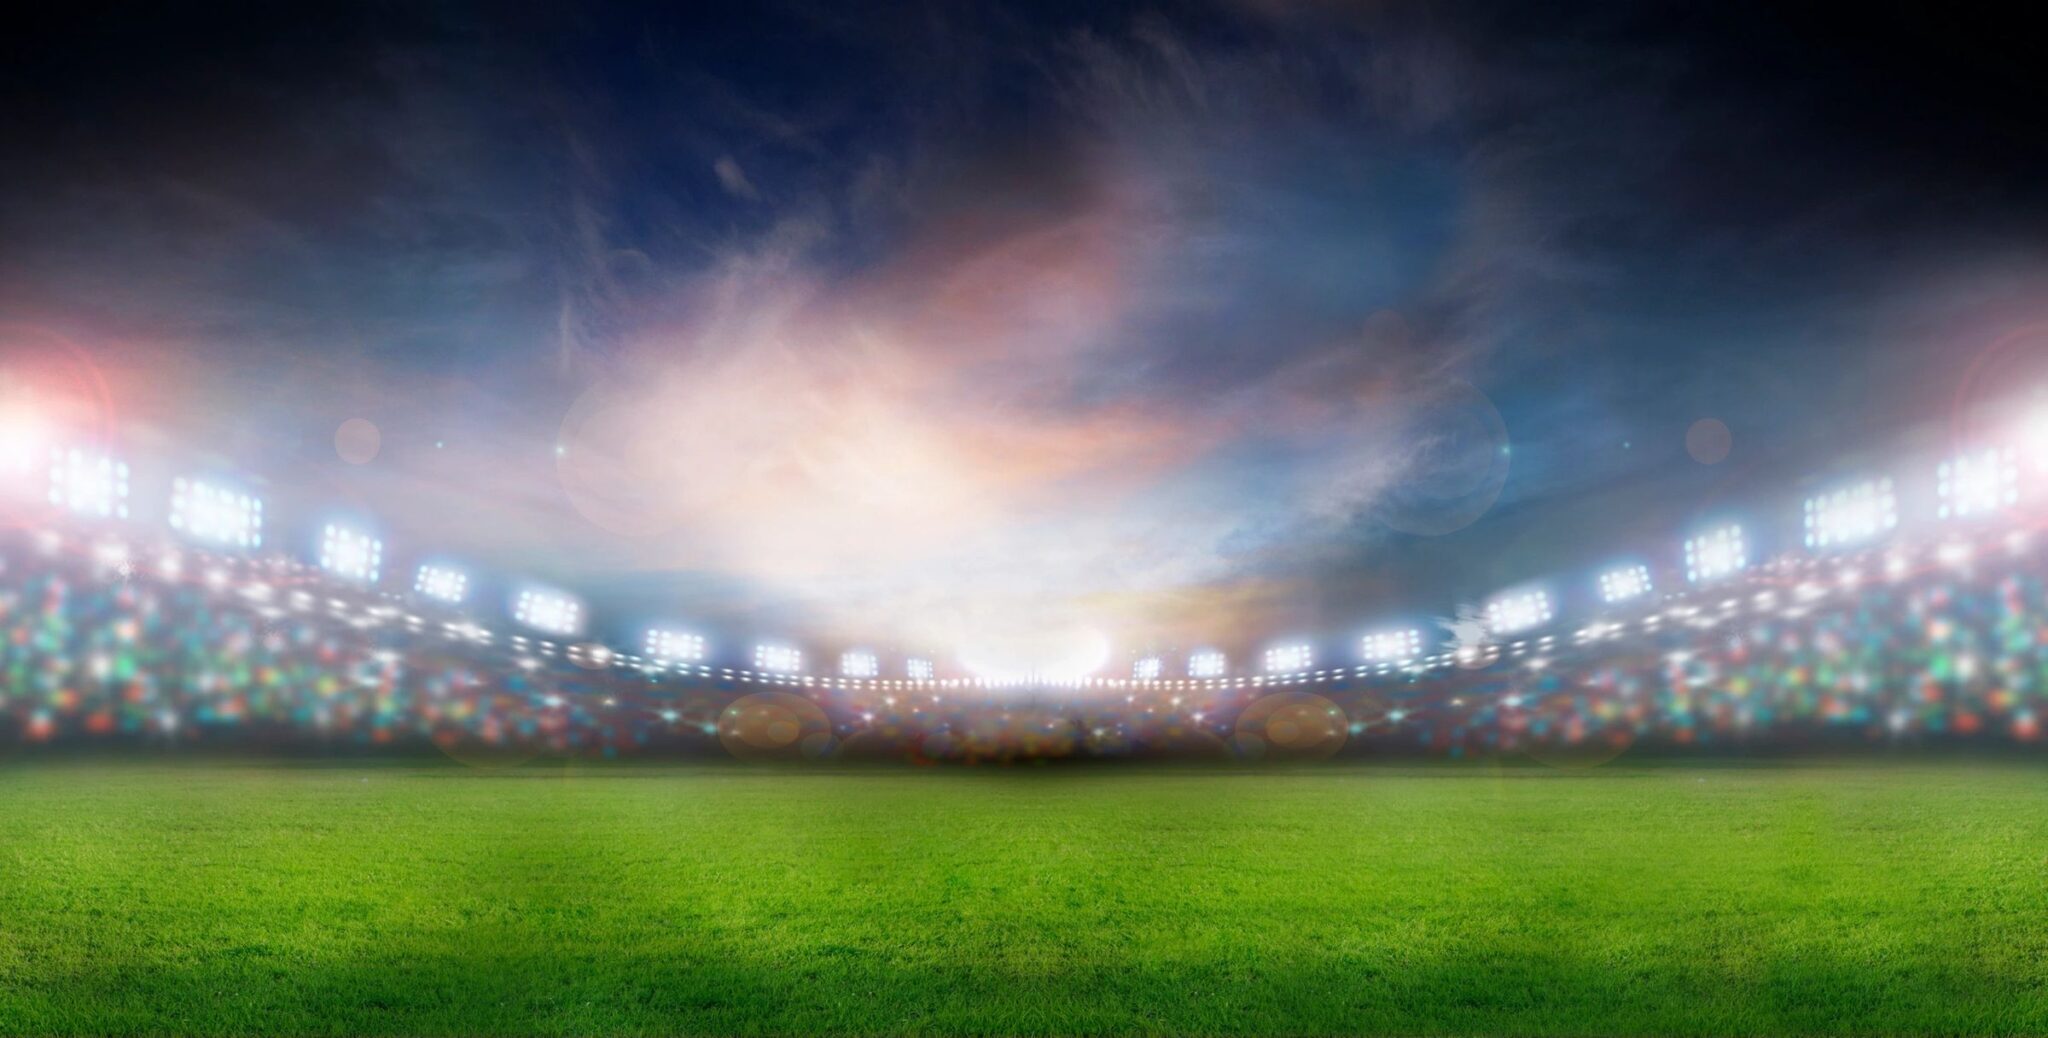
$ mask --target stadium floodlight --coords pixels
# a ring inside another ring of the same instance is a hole
[[[1863,483],[1807,499],[1805,503],[1805,534],[1807,547],[1822,549],[1868,541],[1896,527],[1898,520],[1897,501],[1892,479],[1886,478]]]
[[[451,604],[460,604],[466,597],[468,578],[463,571],[448,566],[423,563],[416,572],[415,592],[424,597]]]
[[[840,662],[840,672],[843,677],[864,678],[873,678],[879,675],[879,661],[873,653],[862,651],[849,651],[842,654]]]
[[[1695,583],[1707,582],[1741,572],[1748,566],[1747,549],[1743,528],[1738,524],[1729,524],[1706,532],[1683,542],[1688,581]]]
[[[925,681],[933,679],[935,672],[934,665],[929,659],[917,658],[907,660],[906,667],[907,677],[912,680]]]
[[[706,654],[706,641],[701,635],[679,630],[656,628],[647,631],[645,637],[645,652],[648,657],[666,662],[693,662],[702,660]]]
[[[219,546],[252,549],[260,547],[263,507],[261,499],[213,484],[180,478],[174,481],[169,522],[172,528],[198,541]]]
[[[575,597],[566,593],[546,589],[530,588],[521,591],[515,600],[514,619],[520,624],[539,631],[564,636],[576,634],[581,628],[583,608],[581,602]]]
[[[382,543],[371,535],[336,524],[329,524],[323,530],[319,560],[320,567],[332,575],[347,580],[365,583],[375,583],[380,572]]]
[[[1962,454],[1942,463],[1937,469],[1940,519],[1965,518],[1999,511],[2016,504],[2019,491],[2019,467],[2015,451],[2007,446]]]
[[[1599,588],[1604,601],[1611,604],[1632,600],[1648,594],[1653,588],[1650,571],[1646,565],[1636,564],[1617,567],[1600,574],[1598,580]]]
[[[1163,674],[1163,659],[1155,656],[1136,660],[1133,665],[1133,679],[1140,681],[1155,681],[1161,678]]]
[[[1489,632],[1498,635],[1513,634],[1537,628],[1549,623],[1554,616],[1550,595],[1541,589],[1499,595],[1486,605],[1486,624]]]
[[[1187,669],[1190,677],[1201,678],[1216,678],[1225,676],[1227,669],[1227,659],[1223,653],[1212,650],[1201,650],[1190,655]]]
[[[128,514],[129,474],[128,466],[106,454],[73,448],[53,450],[49,496],[50,503],[74,514],[96,518],[126,518]]]
[[[1375,632],[1362,637],[1361,655],[1367,662],[1403,662],[1421,657],[1421,631],[1414,629]]]
[[[757,670],[772,673],[795,673],[801,671],[803,663],[801,650],[791,646],[771,643],[757,644],[754,650],[754,662]]]
[[[1269,647],[1264,654],[1264,666],[1267,673],[1281,673],[1305,671],[1313,664],[1313,648],[1305,643],[1292,643]]]

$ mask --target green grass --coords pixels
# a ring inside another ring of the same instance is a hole
[[[1119,769],[766,772],[735,768],[551,765],[488,773],[446,763],[38,763],[0,764],[0,1033],[641,1034],[2048,1033],[2048,769],[2017,762],[1611,767],[1579,773],[1479,765],[1268,772]]]

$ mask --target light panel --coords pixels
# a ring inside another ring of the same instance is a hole
[[[1489,602],[1486,608],[1486,619],[1488,630],[1495,635],[1513,634],[1537,628],[1549,623],[1554,616],[1550,595],[1543,590],[1530,590],[1500,596]]]
[[[2019,465],[2016,452],[2007,446],[1958,455],[1938,467],[1939,516],[1943,519],[1972,517],[2000,511],[2017,503],[2019,491]]]
[[[932,661],[920,658],[912,658],[907,661],[906,666],[907,677],[912,680],[925,681],[931,680],[934,676],[935,672]]]
[[[371,535],[336,524],[330,524],[323,529],[319,561],[320,568],[341,579],[365,583],[375,583],[380,570],[382,546],[381,541]]]
[[[701,635],[679,630],[656,628],[647,631],[645,637],[645,653],[648,657],[667,662],[695,662],[703,659],[706,654],[706,641]]]
[[[1730,523],[1684,541],[1684,551],[1688,580],[1695,583],[1708,582],[1741,572],[1748,566],[1747,547],[1742,526]]]
[[[180,478],[174,481],[169,523],[173,529],[199,542],[225,547],[252,549],[260,547],[263,505],[256,497],[209,483]]]
[[[1293,643],[1269,647],[1264,654],[1264,666],[1267,673],[1283,673],[1307,670],[1313,664],[1313,651],[1311,646],[1305,643]]]
[[[582,604],[576,597],[562,592],[543,589],[527,589],[521,591],[515,601],[514,619],[521,624],[539,631],[560,635],[573,635],[580,630],[582,619]]]
[[[1398,662],[1416,659],[1421,656],[1421,632],[1415,629],[1374,632],[1363,637],[1361,644],[1361,657],[1369,662]]]
[[[1638,564],[1617,567],[1601,573],[1597,581],[1603,600],[1610,604],[1628,601],[1645,596],[1653,589],[1651,575],[1647,566]]]
[[[1807,499],[1805,506],[1805,525],[1806,545],[1810,548],[1823,549],[1869,541],[1896,527],[1898,520],[1897,502],[1892,480],[1887,478],[1857,484],[1853,486]]]
[[[801,671],[803,663],[801,650],[791,646],[771,643],[764,643],[756,646],[754,652],[754,662],[756,670],[772,673],[795,673]]]
[[[1227,658],[1223,653],[1211,650],[1203,650],[1191,654],[1188,661],[1188,673],[1190,677],[1201,678],[1217,678],[1225,676],[1227,671]]]
[[[50,504],[74,514],[94,518],[126,518],[128,514],[129,474],[128,466],[106,454],[73,448],[53,451],[49,495]]]
[[[872,678],[879,675],[879,661],[874,654],[862,651],[850,651],[842,654],[840,662],[840,674],[845,677]]]
[[[1155,656],[1136,660],[1133,665],[1133,679],[1141,681],[1156,681],[1163,675],[1163,659]]]
[[[428,564],[419,567],[416,573],[415,592],[424,597],[451,604],[460,604],[466,597],[468,577],[464,572],[447,566]]]

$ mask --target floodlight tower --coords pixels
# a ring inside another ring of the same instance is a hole
[[[1554,609],[1549,593],[1539,588],[1499,595],[1486,605],[1486,625],[1488,633],[1496,636],[1518,634],[1538,628],[1549,623],[1554,618]]]
[[[1804,527],[1807,547],[1822,550],[1866,543],[1892,530],[1898,523],[1897,497],[1892,480],[1885,478],[1867,481],[1807,499],[1805,503]]]
[[[1962,453],[1942,462],[1937,469],[1937,488],[1940,501],[1937,515],[1943,519],[1964,519],[1988,515],[2010,508],[2019,502],[2020,462],[2017,450],[2008,446]]]
[[[1296,673],[1306,671],[1313,665],[1314,653],[1311,645],[1304,642],[1277,644],[1266,649],[1263,657],[1264,669],[1269,674]]]
[[[468,575],[461,570],[445,564],[428,563],[418,567],[414,587],[415,593],[425,598],[451,605],[459,605],[466,599],[468,588]]]
[[[803,665],[803,655],[801,650],[793,646],[779,643],[760,643],[755,646],[753,657],[756,670],[764,673],[783,674],[795,674],[801,672]]]
[[[375,584],[380,572],[383,548],[381,540],[366,532],[339,524],[329,524],[323,528],[319,553],[319,567],[338,579],[361,584]]]
[[[174,530],[195,541],[217,547],[249,550],[261,547],[264,503],[258,498],[212,482],[180,478],[174,481],[169,523]]]
[[[530,587],[519,592],[514,602],[514,620],[530,628],[558,636],[573,636],[581,630],[583,619],[583,604],[575,596],[553,589]]]
[[[48,498],[51,505],[71,514],[88,518],[128,518],[129,469],[126,463],[107,453],[79,448],[60,448],[52,452]]]
[[[1602,572],[1598,578],[1598,585],[1603,601],[1611,605],[1636,600],[1648,595],[1654,588],[1649,567],[1641,564],[1629,564],[1612,568]]]
[[[648,657],[666,663],[692,663],[701,661],[705,658],[707,649],[705,640],[701,635],[676,629],[654,628],[645,633],[645,652]]]
[[[1407,628],[1378,631],[1362,637],[1360,650],[1361,658],[1368,663],[1407,663],[1421,657],[1422,636],[1419,629]]]
[[[1684,555],[1688,581],[1694,583],[1708,583],[1739,573],[1749,565],[1748,545],[1743,526],[1731,523],[1712,528],[1684,541]]]
[[[1190,654],[1187,665],[1188,676],[1193,678],[1214,679],[1225,677],[1228,671],[1227,657],[1222,652],[1211,649],[1201,649]]]

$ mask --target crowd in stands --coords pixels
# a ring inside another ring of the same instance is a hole
[[[1992,531],[1969,540],[1887,545],[1858,554],[1780,559],[1723,582],[1519,637],[1457,645],[1424,661],[1278,677],[1239,675],[1212,681],[1096,681],[1079,688],[987,689],[955,679],[920,682],[778,677],[706,666],[663,666],[600,648],[489,630],[469,617],[344,584],[300,564],[138,545],[47,529],[0,532],[0,744],[107,744],[348,750],[435,745],[457,755],[494,750],[534,754],[709,754],[756,758],[1018,761],[1071,757],[1178,756],[1267,759],[1405,753],[1453,757],[1519,753],[1562,764],[1603,761],[1627,751],[1950,742],[2021,744],[2039,739],[2048,673],[2048,537]]]

